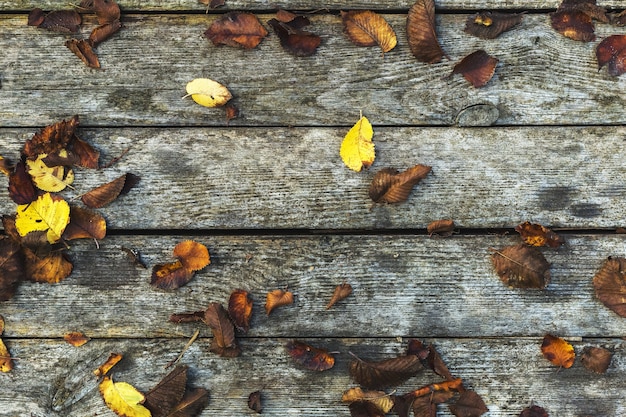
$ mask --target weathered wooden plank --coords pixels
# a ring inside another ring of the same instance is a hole
[[[626,388],[625,344],[621,339],[594,339],[575,342],[574,346],[579,354],[585,346],[602,345],[615,352],[611,367],[605,375],[592,374],[576,362],[573,368],[559,371],[540,356],[540,338],[515,339],[432,339],[454,375],[464,378],[467,387],[474,389],[482,396],[490,411],[489,416],[516,416],[532,402],[544,407],[552,416],[594,415],[601,416],[621,416],[626,412],[623,393]],[[342,391],[355,386],[348,376],[349,350],[366,358],[379,359],[393,357],[404,352],[406,341],[375,339],[347,339],[313,340],[308,341],[338,352],[336,366],[328,372],[320,373],[298,369],[284,351],[285,339],[257,339],[242,342],[243,356],[235,359],[219,358],[207,351],[208,339],[199,339],[187,350],[182,362],[191,368],[191,385],[205,387],[211,391],[210,403],[201,416],[233,416],[250,415],[246,402],[249,393],[260,389],[264,394],[264,416],[349,416],[348,407],[340,402]],[[80,348],[73,348],[59,340],[9,340],[11,353],[21,358],[11,375],[0,379],[0,403],[6,416],[64,417],[115,416],[106,407],[97,390],[97,382],[91,371],[112,351],[121,352],[127,356],[114,370],[114,380],[128,382],[145,392],[157,383],[167,372],[163,367],[178,355],[186,340],[94,340]],[[440,379],[426,371],[402,384],[397,393],[403,393]],[[446,406],[440,406],[439,416],[452,416]]]
[[[382,58],[377,48],[357,48],[343,35],[340,17],[331,15],[314,16],[312,30],[322,36],[323,42],[317,54],[307,58],[297,58],[281,50],[274,34],[263,41],[257,49],[249,51],[213,46],[201,35],[216,15],[130,15],[124,17],[124,29],[97,48],[103,70],[88,70],[64,45],[65,36],[26,26],[26,15],[3,15],[0,19],[3,36],[0,40],[2,77],[0,123],[4,127],[41,125],[69,114],[80,113],[88,125],[225,125],[223,111],[200,107],[189,99],[181,101],[186,83],[196,77],[210,77],[227,85],[236,97],[243,117],[232,121],[233,125],[273,125],[292,126],[315,125],[351,125],[359,109],[383,125],[452,125],[462,110],[477,104],[490,104],[499,110],[498,125],[626,124],[625,77],[616,78],[598,70],[594,52],[595,43],[581,43],[566,39],[551,28],[547,14],[527,15],[520,27],[492,41],[481,40],[463,33],[465,15],[443,15],[438,18],[438,29],[443,48],[451,59],[432,65],[421,64],[410,54],[405,35],[406,14],[386,16],[398,34],[399,46]],[[481,47],[500,59],[494,79],[484,88],[476,89],[460,76],[445,78],[459,59]],[[599,38],[615,33],[616,29],[607,25],[597,25]],[[96,24],[85,24],[86,33]],[[272,15],[263,15],[265,21]]]
[[[82,129],[81,134],[103,152],[103,164],[131,148],[120,162],[105,171],[76,170],[75,190],[64,193],[69,199],[129,171],[144,177],[138,187],[109,206],[99,210],[107,218],[110,229],[246,229],[293,228],[316,229],[373,229],[424,228],[431,220],[452,217],[460,228],[512,227],[525,220],[566,228],[614,228],[622,225],[625,214],[623,202],[625,170],[620,151],[626,131],[623,127],[587,128],[488,128],[481,129],[435,128],[384,128],[374,126],[377,160],[369,171],[356,174],[346,168],[339,157],[340,142],[349,128],[333,129],[236,128],[206,129]],[[395,205],[374,205],[368,196],[367,190],[375,172],[384,167],[407,168],[417,163],[432,165],[434,171],[416,187],[406,203]],[[3,129],[0,134],[8,143],[0,148],[0,155],[16,158],[22,145],[38,129]],[[15,213],[15,206],[10,200],[5,186],[0,186],[0,214]],[[368,115],[376,126],[377,115]]]
[[[626,244],[623,236],[568,236],[568,247],[544,252],[551,266],[552,281],[544,291],[516,290],[504,286],[494,272],[490,259],[493,250],[520,242],[518,237],[478,236],[457,236],[449,239],[393,235],[389,236],[233,237],[220,236],[204,237],[110,236],[100,242],[100,250],[91,242],[76,242],[70,251],[75,267],[70,277],[56,285],[23,283],[12,300],[1,303],[8,337],[60,337],[68,331],[81,330],[91,337],[179,337],[199,328],[204,336],[211,333],[207,326],[196,324],[174,324],[167,321],[172,313],[203,310],[211,302],[227,303],[230,292],[237,288],[247,289],[255,300],[250,337],[391,337],[418,334],[425,337],[538,336],[550,332],[582,337],[626,336],[626,321],[605,307],[595,298],[591,280],[608,256],[625,256]],[[170,293],[150,287],[150,271],[134,266],[122,250],[122,246],[139,249],[149,266],[171,260],[171,250],[177,242],[190,237],[207,245],[212,256],[212,263],[183,288]],[[267,317],[264,308],[266,292],[276,288],[287,288],[296,295],[295,305],[278,309]],[[353,286],[354,294],[332,309],[324,310],[335,286],[345,281]]]

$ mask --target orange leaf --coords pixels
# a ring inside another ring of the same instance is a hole
[[[73,267],[71,262],[64,253],[57,251],[52,251],[42,257],[28,249],[24,248],[24,253],[26,261],[26,275],[28,279],[36,282],[57,283],[64,279],[71,274]]]
[[[106,236],[106,222],[104,218],[98,214],[90,210],[75,206],[70,206],[70,220],[63,233],[62,237],[67,240],[86,238],[101,240]]]
[[[100,208],[105,206],[115,200],[121,195],[127,193],[140,181],[140,177],[131,173],[127,173],[110,182],[93,189],[83,195],[81,199],[85,205],[91,208]]]
[[[608,63],[608,73],[613,76],[618,76],[626,72],[626,35],[612,35],[600,42],[596,48],[596,55],[599,68],[601,68]]]
[[[444,53],[439,44],[435,28],[435,9],[434,0],[417,0],[409,11],[407,21],[407,34],[409,46],[412,53],[418,60],[428,63],[436,63],[440,61],[444,55]]]
[[[197,271],[205,267],[210,264],[210,258],[208,250],[204,244],[189,240],[188,240],[178,243],[175,247],[173,251],[174,256],[180,260],[183,265],[183,267],[191,271]]]
[[[609,367],[612,357],[612,353],[607,349],[600,347],[586,347],[583,352],[581,356],[581,361],[584,367],[589,370],[596,373],[605,373]]]
[[[0,339],[0,372],[8,372],[12,370],[14,366],[12,358],[7,348],[2,339]],[[5,324],[4,317],[0,314],[0,338],[4,331]]]
[[[527,221],[515,227],[515,229],[521,236],[525,243],[531,246],[541,247],[542,246],[557,247],[565,243],[565,240],[551,230],[539,224],[532,224]]]
[[[604,305],[622,317],[626,317],[626,258],[616,257],[617,258],[609,257],[593,279],[593,284],[596,296]]]
[[[333,367],[335,362],[335,358],[329,354],[327,350],[316,348],[302,342],[293,340],[289,342],[286,346],[287,351],[296,363],[307,369],[317,371],[324,371]]]
[[[432,222],[427,225],[427,233],[431,236],[434,234],[438,234],[442,236],[450,236],[454,230],[455,225],[453,220],[449,219],[444,219],[438,220]]]
[[[123,358],[122,354],[115,353],[111,353],[106,361],[95,370],[92,372],[98,377],[105,376],[110,370],[112,368]]]
[[[66,333],[63,337],[64,341],[65,341],[75,347],[79,347],[82,346],[87,343],[90,339],[90,338],[80,332],[68,332],[70,333]]]
[[[536,248],[527,246],[524,244],[509,246],[495,252],[492,256],[492,262],[500,278],[506,285],[516,288],[535,288],[542,289],[546,287],[550,280],[550,275],[549,264],[541,252]]]
[[[385,387],[399,384],[421,371],[423,367],[418,357],[414,355],[407,355],[376,362],[367,362],[355,356],[356,360],[352,361],[349,368],[350,374],[354,380],[362,386],[369,389],[380,389]]]
[[[268,33],[266,29],[261,24],[255,15],[248,13],[230,12],[215,20],[203,34],[216,46],[221,44],[248,49],[255,48]]]
[[[497,37],[502,33],[521,23],[524,14],[512,14],[484,12],[469,16],[466,22],[465,32],[483,39],[493,39]]]
[[[351,285],[346,283],[342,283],[335,288],[332,298],[326,306],[327,310],[331,308],[335,303],[344,299],[348,297],[352,293],[352,289]]]
[[[454,378],[454,379],[437,383],[427,385],[417,389],[411,392],[410,394],[415,397],[425,396],[437,391],[462,391],[463,387],[462,380],[461,378]]]
[[[547,334],[545,335],[541,346],[541,350],[545,358],[555,365],[564,368],[569,368],[573,365],[575,358],[575,354],[573,346],[564,340],[564,339]]]
[[[252,313],[253,302],[247,291],[241,289],[237,289],[231,293],[228,306],[228,312],[234,324],[240,331],[247,332],[250,326],[250,320]]]
[[[377,203],[397,203],[405,201],[408,197],[414,186],[422,180],[431,170],[431,166],[421,165],[416,165],[400,173],[398,170],[391,168],[384,168],[376,173],[369,188],[369,195],[372,200]]]
[[[478,50],[463,58],[460,62],[456,64],[451,74],[460,74],[476,88],[482,87],[488,83],[494,75],[496,66],[499,61],[498,59],[489,55],[483,50]]]
[[[396,35],[392,28],[382,16],[372,11],[355,11],[343,12],[342,10],[341,15],[344,27],[344,31],[353,43],[359,46],[370,46],[379,45],[384,54],[393,49],[397,43]]]
[[[278,307],[292,304],[294,302],[294,298],[292,293],[288,291],[284,291],[280,289],[276,289],[267,293],[266,303],[265,305],[266,313],[268,316],[274,309]]]

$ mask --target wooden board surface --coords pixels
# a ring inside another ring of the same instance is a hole
[[[598,71],[595,53],[596,42],[586,43],[572,41],[555,32],[550,26],[548,14],[526,15],[521,26],[489,42],[463,33],[466,14],[439,15],[437,27],[442,47],[450,59],[431,65],[420,63],[410,54],[405,35],[406,14],[386,16],[398,35],[399,45],[383,58],[378,48],[357,48],[344,36],[340,17],[331,15],[313,16],[311,30],[322,36],[322,45],[313,57],[298,58],[282,50],[275,35],[271,35],[255,49],[246,51],[227,47],[215,47],[203,37],[203,33],[216,15],[128,15],[123,18],[124,29],[98,47],[102,70],[90,70],[64,46],[66,36],[26,26],[26,15],[0,15],[0,27],[4,35],[0,40],[1,100],[0,118],[5,126],[39,126],[76,113],[84,114],[85,125],[116,126],[166,125],[175,126],[205,125],[225,126],[223,110],[202,108],[184,97],[186,82],[198,77],[208,77],[228,85],[243,116],[231,122],[232,126],[305,126],[352,125],[360,110],[381,125],[453,125],[462,111],[478,104],[486,104],[497,109],[495,125],[612,125],[626,123],[624,90],[626,79],[609,76],[605,70]],[[460,76],[448,77],[455,63],[477,49],[484,49],[500,60],[494,77],[485,88],[476,89]],[[599,39],[624,30],[604,24],[596,27]],[[93,20],[83,25],[86,35],[96,25]],[[273,15],[259,15],[264,22]]]

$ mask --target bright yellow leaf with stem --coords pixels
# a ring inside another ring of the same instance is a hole
[[[373,134],[373,129],[371,124],[366,117],[361,116],[359,120],[349,131],[346,135],[341,145],[340,152],[340,156],[347,167],[357,172],[361,171],[363,167],[368,168],[374,163],[375,155],[374,143],[372,142]]]
[[[145,400],[145,396],[131,385],[125,382],[113,382],[110,376],[105,376],[99,386],[100,392],[107,406],[118,415],[124,417],[151,417],[151,413],[147,408],[140,404]]]
[[[69,205],[65,200],[59,199],[53,199],[50,193],[45,193],[36,200],[28,204],[20,205],[17,208],[17,213],[15,222],[16,228],[20,236],[24,236],[33,231],[47,231],[47,239],[50,244],[54,243],[60,240],[62,234],[70,220],[70,209]]]
[[[213,80],[204,78],[199,78],[193,80],[186,85],[186,90],[188,94],[183,98],[190,96],[196,103],[206,107],[217,107],[225,105],[232,97],[230,91],[223,85]]]

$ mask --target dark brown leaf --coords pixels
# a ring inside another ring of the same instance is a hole
[[[561,10],[550,15],[552,27],[558,32],[571,39],[579,41],[588,42],[595,40],[594,26],[591,17],[587,14],[581,11]]]
[[[626,258],[617,257],[615,258],[609,257],[602,267],[594,277],[593,281],[596,297],[607,307],[622,317],[626,317]]]
[[[139,177],[131,173],[127,173],[110,182],[93,189],[82,196],[81,199],[85,205],[91,208],[99,208],[103,207],[117,199],[121,195],[126,193],[139,181]]]
[[[73,116],[71,119],[62,121],[45,127],[31,138],[25,142],[22,155],[30,159],[36,159],[41,154],[54,154],[65,148],[73,137],[79,122],[78,116]]]
[[[4,158],[0,155],[0,173],[5,174],[3,175],[9,176],[14,169],[15,167],[15,163],[14,165],[10,159]]]
[[[208,404],[209,398],[209,392],[203,388],[194,388],[187,391],[180,403],[168,414],[168,417],[196,417],[203,411]]]
[[[519,417],[549,417],[548,413],[541,407],[540,407],[536,405],[532,405],[532,406],[526,408],[520,413]]]
[[[306,26],[310,25],[310,20],[307,16],[297,15],[291,12],[280,9],[276,14],[276,19],[282,23],[286,23],[293,29],[301,29]]]
[[[98,151],[93,148],[90,144],[74,135],[70,144],[70,152],[76,159],[74,164],[86,168],[93,169],[97,169],[99,165],[98,162],[100,154]]]
[[[213,339],[209,350],[223,357],[235,357],[239,355],[241,351],[237,346],[235,342],[235,334],[234,327],[228,316],[227,312],[221,304],[217,303],[211,303],[205,311],[204,322],[212,329],[213,335]]]
[[[349,406],[351,417],[385,417],[385,413],[375,404],[371,402],[367,401],[354,401]]]
[[[599,347],[586,347],[583,352],[581,356],[581,361],[584,367],[589,370],[596,373],[605,373],[609,367],[612,357],[612,353],[607,349]]]
[[[489,82],[495,73],[495,69],[499,61],[498,59],[489,55],[483,50],[478,50],[468,55],[455,65],[452,74],[462,74],[464,78],[477,88],[484,86]]]
[[[449,406],[452,413],[457,417],[478,417],[487,412],[488,410],[483,400],[475,391],[468,390],[463,392],[455,404]]]
[[[434,372],[442,377],[447,380],[453,380],[455,379],[449,370],[447,366],[439,354],[435,347],[431,344],[428,348],[429,352],[427,359],[428,367]]]
[[[309,56],[314,54],[321,43],[321,39],[318,35],[292,27],[287,23],[280,22],[276,19],[270,19],[267,23],[271,26],[278,37],[279,37],[281,45],[285,50],[297,56]]]
[[[93,68],[100,68],[99,60],[90,43],[90,42],[84,39],[79,40],[75,39],[70,39],[66,41],[65,46],[69,49],[85,63],[88,67]]]
[[[261,391],[257,391],[250,393],[250,394],[248,398],[248,406],[249,408],[257,413],[262,413],[262,402]]]
[[[28,22],[29,25],[62,33],[75,33],[79,31],[82,20],[81,15],[74,10],[67,10],[53,11],[44,16],[42,9],[35,8],[29,13]]]
[[[626,72],[626,35],[612,35],[600,42],[596,48],[596,55],[599,68],[602,68],[606,64],[610,75],[614,76],[618,76]]]
[[[89,37],[89,41],[93,47],[106,40],[110,37],[115,33],[121,29],[121,24],[119,20],[117,20],[101,25],[93,29]]]
[[[155,264],[152,270],[151,281],[151,285],[164,290],[172,290],[177,289],[186,284],[193,278],[194,272],[184,267],[180,260],[165,264]]]
[[[406,380],[423,369],[421,362],[417,356],[411,355],[408,355],[376,362],[366,362],[359,358],[351,362],[349,370],[353,379],[362,386],[369,389],[381,389],[389,386],[396,385]]]
[[[436,405],[445,402],[454,396],[454,392],[450,391],[438,391],[427,395],[415,398],[412,404],[413,408],[414,417],[436,417]]]
[[[45,13],[42,9],[38,8],[34,8],[36,9],[31,10],[28,16],[27,23],[30,26],[38,26],[43,23],[43,22],[45,18]]]
[[[216,46],[221,44],[248,49],[255,48],[268,33],[266,29],[261,24],[255,15],[248,13],[230,12],[215,20],[203,34]]]
[[[431,235],[436,234],[443,236],[450,236],[454,230],[455,225],[453,220],[449,219],[443,219],[441,220],[437,220],[432,222],[427,225],[427,231],[430,237]]]
[[[142,258],[140,252],[136,249],[124,247],[121,247],[121,250],[124,251],[134,264],[139,266],[147,270],[147,266],[145,262]]]
[[[617,26],[625,26],[626,24],[626,10],[623,10],[623,11],[612,16],[611,23]]]
[[[600,21],[604,23],[609,23],[609,19],[604,8],[596,4],[596,0],[563,0],[557,11],[567,10],[572,11],[579,11],[585,13],[593,19]]]
[[[422,361],[428,358],[431,354],[432,345],[427,347],[420,340],[414,339],[410,339],[407,348],[407,355],[414,355],[418,357]]]
[[[497,37],[502,33],[509,30],[522,22],[523,14],[509,14],[493,12],[481,12],[468,17],[465,28],[465,32],[483,39],[493,39]]]
[[[228,312],[236,328],[242,332],[246,332],[249,330],[253,304],[252,300],[247,291],[241,289],[237,289],[230,294],[228,306]]]
[[[528,246],[524,244],[520,244],[506,247],[493,253],[492,260],[497,273],[502,281],[508,286],[516,288],[534,288],[543,289],[549,284],[550,276],[549,264],[541,252],[536,248]]]
[[[531,246],[542,247],[540,246],[558,247],[566,242],[564,239],[550,229],[538,224],[532,224],[527,221],[515,227],[515,229],[521,236],[525,243]]]
[[[346,283],[342,283],[335,288],[332,298],[326,306],[327,310],[331,308],[335,303],[344,299],[348,297],[352,292],[352,286]]]
[[[62,237],[66,240],[85,238],[100,240],[106,236],[106,220],[100,215],[90,210],[75,206],[70,206],[70,220],[63,233]]]
[[[409,11],[407,21],[407,33],[408,41],[411,52],[418,60],[428,63],[436,63],[440,61],[445,54],[439,44],[435,28],[435,9],[434,0],[417,0]]]
[[[309,370],[320,371],[324,371],[333,367],[335,362],[335,358],[325,350],[313,347],[305,343],[293,340],[287,343],[286,348],[289,354],[294,360],[298,364]]]
[[[143,405],[150,410],[152,417],[168,417],[175,406],[179,404],[183,398],[186,390],[188,366],[179,365],[161,380],[158,384],[145,394],[145,400]]]
[[[9,196],[16,204],[20,205],[29,204],[37,199],[37,192],[30,176],[26,170],[25,164],[21,161],[18,161],[13,171],[9,176],[9,184],[8,188]]]
[[[431,170],[431,166],[421,165],[416,165],[400,173],[398,170],[391,168],[384,168],[376,173],[369,188],[369,195],[372,200],[377,203],[397,203],[405,201],[411,192],[414,186],[422,180]]]
[[[5,301],[12,298],[20,282],[24,279],[25,275],[24,259],[21,251],[20,245],[7,236],[0,236],[0,301]]]

